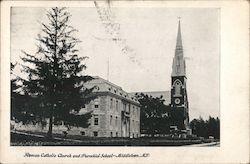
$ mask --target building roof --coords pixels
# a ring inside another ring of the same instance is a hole
[[[92,92],[101,93],[107,93],[111,94],[115,96],[117,96],[123,99],[134,103],[139,104],[139,103],[135,97],[134,95],[131,95],[122,89],[123,88],[113,83],[98,76],[93,76],[94,79],[87,82],[86,81],[85,87],[87,87],[87,88],[96,86],[97,88]]]
[[[150,95],[155,98],[157,97],[161,97],[162,96],[165,101],[164,103],[165,105],[169,105],[171,102],[171,95],[170,91],[153,91],[149,92],[133,92],[129,94],[134,95],[137,93],[141,93],[146,94],[150,96]]]

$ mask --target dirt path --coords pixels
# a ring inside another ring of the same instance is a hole
[[[205,143],[199,144],[188,145],[184,145],[184,146],[191,147],[211,147],[215,146],[219,147],[220,146],[220,142],[213,142],[209,143]]]

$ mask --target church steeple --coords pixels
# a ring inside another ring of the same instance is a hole
[[[171,106],[173,113],[172,112],[173,124],[175,125],[180,129],[187,130],[189,127],[189,111],[187,94],[186,85],[187,77],[186,79],[185,62],[183,52],[182,38],[181,33],[181,23],[179,18],[178,27],[177,38],[176,43],[175,54],[173,60],[172,70],[171,81]]]
[[[182,40],[181,33],[181,29],[180,18],[179,20],[178,27],[177,40],[176,45],[176,49],[181,49],[182,51]]]
[[[180,19],[179,17],[178,27],[177,38],[175,52],[175,56],[173,60],[172,71],[172,76],[185,76],[186,72],[185,71],[185,63],[183,53],[182,39],[181,32],[181,26]]]

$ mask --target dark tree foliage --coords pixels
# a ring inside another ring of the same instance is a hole
[[[184,109],[182,108],[172,107],[169,113],[170,118],[171,122],[171,125],[178,126],[176,127],[180,130],[184,130],[185,128],[185,126],[183,122],[184,122]]]
[[[73,27],[69,25],[70,13],[64,8],[59,8],[55,7],[47,12],[48,24],[42,23],[42,34],[37,36],[38,46],[37,44],[38,49],[37,53],[33,55],[27,53],[23,51],[24,55],[22,58],[23,63],[22,65],[23,69],[22,71],[28,74],[28,79],[21,79],[22,85],[21,90],[18,95],[12,95],[17,98],[12,102],[13,108],[13,116],[17,119],[27,122],[30,120],[37,122],[43,122],[47,119],[49,119],[49,124],[48,137],[52,137],[52,130],[53,124],[62,121],[69,125],[75,126],[88,127],[88,120],[91,116],[90,112],[84,115],[78,115],[79,110],[87,103],[94,98],[91,94],[94,88],[85,88],[83,84],[93,78],[89,76],[82,76],[82,72],[86,67],[82,62],[86,57],[78,57],[76,46],[80,41],[73,36],[76,31]],[[13,87],[11,91],[15,91]]]
[[[160,97],[153,97],[146,94],[140,93],[139,95],[137,92],[136,96],[141,106],[140,121],[140,125],[141,133],[151,135],[152,137],[156,134],[165,134],[169,133],[170,119],[168,115],[169,109],[170,111],[170,107],[165,105],[164,102],[165,100]]]
[[[197,135],[198,136],[206,138],[209,138],[209,136],[213,136],[214,138],[219,139],[220,137],[220,121],[218,117],[216,119],[210,116],[209,115],[209,119],[205,121],[206,120],[202,120],[204,119],[200,117],[199,119],[194,119],[190,122],[190,126],[192,130],[192,133]]]
[[[29,94],[20,93],[21,85],[17,83],[23,80],[21,79],[13,73],[13,70],[17,64],[15,64],[11,63],[11,103],[11,117],[12,121],[13,119],[17,122],[22,122],[25,124],[31,123],[35,124],[36,122],[35,118],[34,120],[34,115],[30,112],[29,112],[32,108],[34,106],[30,106],[27,104],[31,104],[32,100],[32,96],[28,95]]]

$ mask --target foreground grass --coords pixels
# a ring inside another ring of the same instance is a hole
[[[37,134],[41,135],[40,137],[36,136],[22,134],[14,133],[16,132],[11,132],[11,146],[180,146],[194,144],[198,144],[202,143],[202,141],[197,139],[175,139],[175,140],[162,137],[160,138],[132,138],[134,139],[128,138],[98,138],[79,136],[67,136],[67,139],[63,138],[59,138],[57,137],[62,137],[62,135],[57,134],[53,136],[56,138],[48,140],[45,136],[47,135],[44,133],[32,133],[37,135]]]

